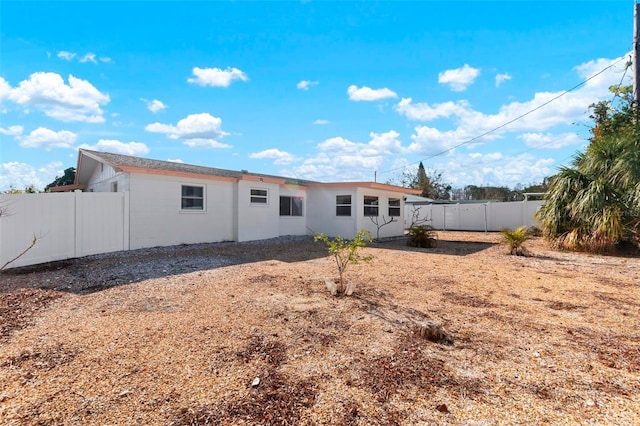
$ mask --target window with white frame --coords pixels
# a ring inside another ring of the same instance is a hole
[[[253,204],[268,204],[268,190],[266,189],[251,189],[250,192],[250,202]]]
[[[181,210],[204,210],[204,187],[200,186],[182,185],[181,190]]]
[[[303,216],[303,197],[295,196],[280,196],[280,216]]]
[[[370,196],[364,195],[364,216],[373,216],[377,217],[379,210],[378,211],[379,198],[376,196]]]
[[[389,198],[388,216],[393,217],[399,217],[400,215],[400,199],[398,198]]]
[[[336,216],[351,216],[351,195],[336,195]]]
[[[118,183],[116,182],[111,182],[110,187],[111,185],[111,192],[118,192]]]

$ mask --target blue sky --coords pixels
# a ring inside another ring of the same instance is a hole
[[[552,174],[586,143],[589,103],[611,98],[608,87],[623,80],[630,85],[631,71],[624,72],[632,45],[633,1],[558,1],[268,2],[171,2],[149,1],[40,2],[2,0],[0,6],[0,190],[34,185],[40,189],[76,162],[79,147],[171,161],[325,181],[398,181],[404,168],[415,171],[419,161],[455,186],[530,184]],[[506,123],[539,106],[605,69],[585,84],[532,113],[480,138],[467,142]]]

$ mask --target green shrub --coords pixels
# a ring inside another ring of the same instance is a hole
[[[437,234],[432,226],[424,225],[418,225],[410,228],[408,234],[409,234],[409,238],[406,245],[413,247],[428,248],[437,247]]]

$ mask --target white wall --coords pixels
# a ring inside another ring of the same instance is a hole
[[[102,163],[98,163],[92,174],[87,184],[85,191],[88,192],[111,192],[111,182],[118,182],[118,192],[129,191],[128,182],[125,181],[127,174],[123,173],[116,173],[112,167]]]
[[[353,237],[357,231],[357,223],[356,218],[357,206],[356,202],[357,198],[357,192],[355,188],[343,188],[321,187],[314,186],[307,190],[309,200],[307,204],[307,221],[308,233],[313,234],[322,233],[330,237],[335,237],[339,235],[348,238]],[[352,207],[351,216],[336,216],[336,195],[351,195],[352,199]]]
[[[29,246],[35,235],[39,239],[34,247],[8,267],[17,267],[113,251],[125,250],[129,248],[129,230],[128,217],[123,213],[128,209],[129,193],[87,193],[75,192],[73,193],[59,193],[0,195],[0,204],[6,209],[8,214],[0,218],[0,267],[12,259]]]
[[[307,209],[308,197],[305,189],[293,187],[280,187],[279,192],[279,196],[302,197],[303,199],[303,216],[279,216],[279,236],[294,235],[307,235]],[[278,215],[279,213],[279,205],[278,207]]]
[[[357,230],[365,229],[371,232],[373,238],[383,238],[404,235],[404,229],[403,219],[404,215],[404,194],[388,191],[365,188],[358,188],[357,193],[357,207],[355,211],[357,222]],[[378,216],[373,220],[377,220],[377,224],[368,216],[364,216],[364,196],[374,196],[378,197]],[[394,221],[382,226],[378,232],[378,226],[391,219],[388,213],[388,202],[389,198],[399,198],[401,202],[400,216],[394,217]]]
[[[502,228],[514,229],[521,226],[539,226],[534,216],[538,208],[544,204],[544,199],[518,202],[494,202],[474,204],[456,204],[416,205],[415,207],[420,209],[419,214],[420,219],[428,219],[424,224],[432,226],[436,229],[480,231],[498,231]],[[408,228],[411,224],[412,205],[408,205],[405,212],[405,223]]]
[[[258,240],[278,237],[280,233],[279,206],[279,185],[271,183],[248,181],[241,180],[237,184],[237,241],[245,241]],[[268,199],[266,204],[251,203],[251,189],[268,190]]]
[[[401,200],[400,214],[393,222],[381,227],[379,237],[383,238],[393,236],[403,235],[404,231],[403,217],[404,213],[404,194],[376,189],[349,187],[311,187],[309,191],[308,216],[307,225],[312,233],[323,233],[331,237],[340,235],[346,238],[351,238],[361,229],[369,230],[375,238],[377,234],[377,226],[369,217],[364,215],[364,196],[378,196],[378,224],[382,224],[384,219],[389,220],[388,203],[388,198],[397,198]],[[352,204],[350,217],[336,216],[336,195],[351,195]]]
[[[131,174],[129,178],[131,194],[130,221],[131,249],[148,247],[209,242],[229,241],[234,240],[234,182],[187,178],[180,178],[169,176],[146,174]],[[182,185],[204,186],[205,208],[201,211],[186,211],[181,209],[181,195]]]

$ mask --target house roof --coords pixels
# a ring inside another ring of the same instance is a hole
[[[406,197],[405,201],[406,203],[415,204],[430,204],[434,202],[434,200],[430,198],[424,197],[411,193],[409,193]]]
[[[207,176],[227,180],[257,180],[262,179],[269,182],[293,185],[306,185],[314,181],[276,176],[223,169],[151,159],[91,150],[80,149],[76,179],[76,184],[86,183],[90,177],[92,167],[83,168],[82,163],[95,161],[107,164],[120,172],[130,172],[199,177]]]
[[[50,187],[49,190],[51,192],[70,192],[76,190],[84,190],[85,186],[86,185],[74,184],[68,184],[70,185],[66,185]]]
[[[112,167],[119,172],[141,173],[188,177],[206,177],[218,180],[229,180],[233,181],[244,180],[259,181],[284,185],[309,186],[358,187],[365,187],[407,193],[413,193],[415,190],[392,185],[373,182],[344,182],[324,183],[308,180],[254,173],[246,171],[237,171],[158,160],[84,149],[80,149],[79,154],[75,185],[86,185],[98,163],[104,163]]]

